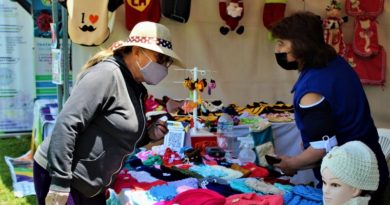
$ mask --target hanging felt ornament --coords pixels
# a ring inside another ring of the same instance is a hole
[[[221,34],[226,35],[229,31],[233,31],[235,30],[237,34],[242,34],[244,31],[244,26],[242,25],[239,26],[239,22],[242,18],[244,14],[244,10],[243,1],[241,0],[230,0],[229,3],[225,0],[219,0],[219,13],[221,18],[225,21],[225,25],[221,27],[220,26],[220,30]]]
[[[216,84],[215,80],[211,79],[209,84],[208,85],[208,94],[211,95],[211,90],[216,88]]]
[[[271,29],[273,24],[283,18],[284,18],[284,16],[287,0],[265,0],[263,12],[263,23],[265,27],[269,30]]]
[[[112,12],[116,10],[124,1],[112,0],[103,0],[98,3],[92,0],[67,0],[66,3],[67,10],[69,15],[68,19],[68,30],[69,36],[73,43],[90,46],[96,46],[101,44],[107,40],[110,34],[109,23],[109,11]]]
[[[375,55],[379,52],[380,46],[378,40],[377,26],[374,17],[370,17],[358,16],[355,19],[354,31],[353,42],[352,41],[353,50],[356,54],[361,56],[364,57],[368,57],[374,55]]]
[[[126,26],[128,30],[132,30],[135,25],[139,22],[144,21],[150,21],[158,23],[160,21],[161,15],[161,8],[160,1],[156,0],[140,0],[136,1],[132,0],[126,0],[125,2],[125,6]]]
[[[331,0],[330,5],[327,6],[326,11],[326,17],[323,21],[324,35],[325,42],[333,47],[339,55],[343,56],[345,53],[345,47],[346,49],[345,43],[343,38],[343,34],[341,26],[344,23],[348,21],[348,17],[346,16],[341,18],[340,16],[341,12],[341,3],[340,3],[336,0]]]

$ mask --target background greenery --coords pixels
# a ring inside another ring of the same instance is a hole
[[[36,205],[36,200],[35,196],[29,196],[21,198],[16,198],[13,193],[12,180],[10,174],[9,168],[5,162],[4,156],[16,157],[20,156],[25,153],[30,149],[31,136],[23,136],[16,138],[15,137],[9,138],[0,138],[0,205]]]

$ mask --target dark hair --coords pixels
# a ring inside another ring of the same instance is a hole
[[[310,12],[297,12],[288,17],[284,18],[278,22],[273,26],[271,30],[273,37],[286,40],[290,40],[292,43],[292,53],[294,57],[302,61],[304,67],[313,67],[317,68],[326,66],[328,62],[335,58],[337,54],[334,48],[326,43],[324,39],[323,29],[322,25],[322,21],[320,17]]]

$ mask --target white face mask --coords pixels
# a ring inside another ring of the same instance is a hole
[[[323,185],[322,189],[323,191],[323,199],[324,205],[341,205],[348,201],[352,198],[359,196],[361,192],[361,190],[353,187],[343,182],[332,174],[330,170],[327,168],[325,168],[322,173]]]
[[[168,68],[162,65],[152,61],[148,55],[141,50],[145,56],[149,59],[149,62],[143,67],[141,67],[138,61],[136,61],[137,65],[138,65],[146,83],[150,85],[156,85],[160,82],[167,76],[168,72]]]

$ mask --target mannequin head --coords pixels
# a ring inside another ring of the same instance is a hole
[[[376,157],[370,148],[360,141],[351,141],[339,147],[334,147],[324,158],[321,165],[321,171],[323,182],[323,196],[324,204],[329,205],[341,205],[353,198],[360,196],[366,191],[374,191],[378,188],[379,180],[379,172]]]

